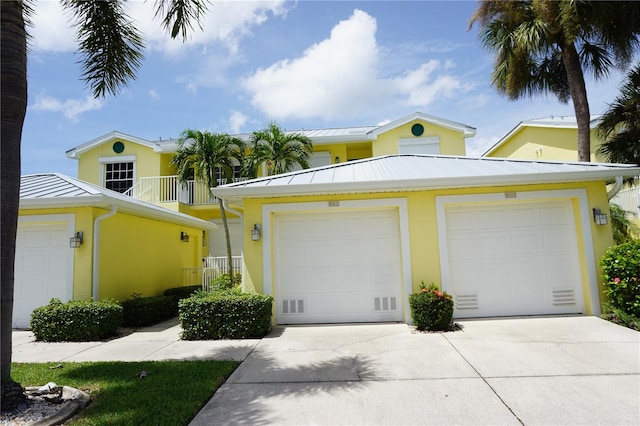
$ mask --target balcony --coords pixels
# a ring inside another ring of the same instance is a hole
[[[204,182],[192,180],[180,182],[176,176],[161,176],[157,177],[145,177],[139,178],[138,182],[123,194],[136,199],[156,204],[178,202],[192,206],[217,204],[217,198],[211,194],[210,189]],[[227,184],[226,179],[218,179],[218,185]],[[234,182],[244,181],[247,178],[235,178]]]

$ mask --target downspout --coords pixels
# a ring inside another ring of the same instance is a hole
[[[228,204],[227,200],[223,199],[222,200],[222,204],[224,209],[239,217],[241,220],[241,226],[243,230],[244,228],[244,218],[242,212],[236,210],[229,207]],[[242,291],[246,291],[245,282],[245,278],[246,278],[244,273],[242,273],[242,280],[241,285]]]
[[[616,176],[615,180],[615,184],[611,190],[607,192],[608,200],[610,200],[622,189],[623,183],[623,178],[620,176]]]
[[[92,291],[92,297],[94,301],[98,301],[99,295],[99,257],[100,227],[100,222],[111,217],[117,213],[117,206],[113,204],[109,212],[97,217],[94,221],[93,234],[93,256]]]

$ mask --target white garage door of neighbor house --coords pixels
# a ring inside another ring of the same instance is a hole
[[[403,320],[402,278],[399,227],[397,209],[377,210],[280,214],[275,215],[274,239],[275,271],[275,294],[277,310],[277,322],[281,324],[394,321]]]
[[[505,203],[497,205],[462,205],[445,207],[450,281],[449,290],[454,294],[456,318],[470,317],[579,313],[583,311],[583,298],[573,209],[570,199],[557,201]]]
[[[72,272],[69,267],[69,261],[74,252],[69,246],[68,223],[58,224],[22,224],[18,226],[16,246],[13,323],[13,328],[28,328],[32,310],[48,304],[51,298],[58,298],[63,301],[68,301],[71,294],[71,284]]]

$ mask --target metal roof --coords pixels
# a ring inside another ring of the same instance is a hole
[[[225,185],[213,189],[214,194],[224,199],[238,201],[244,198],[257,198],[294,195],[329,194],[360,192],[379,192],[452,188],[589,181],[610,181],[618,177],[632,177],[640,174],[640,168],[636,166],[615,164],[559,162],[429,155],[406,154],[384,156],[304,170]]]
[[[113,206],[118,206],[118,211],[159,220],[164,220],[204,229],[216,229],[215,224],[181,213],[177,212],[126,196],[117,192],[82,181],[71,177],[56,173],[21,175],[20,196],[20,209],[58,208],[88,206],[105,208],[109,209]]]
[[[380,134],[415,120],[419,120],[462,133],[465,138],[475,135],[476,129],[470,126],[419,112],[416,112],[394,121],[376,125],[366,126],[335,128],[288,130],[284,133],[299,133],[310,138],[314,144],[320,145],[341,142],[358,142],[375,140]],[[123,139],[151,148],[156,152],[167,153],[172,153],[176,151],[178,146],[178,139],[162,139],[151,141],[129,135],[117,131],[113,131],[71,149],[66,152],[67,157],[77,159],[85,152],[104,143],[117,139]],[[230,135],[248,142],[252,133],[240,133]]]

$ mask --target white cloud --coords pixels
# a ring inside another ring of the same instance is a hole
[[[451,63],[432,60],[397,76],[384,76],[385,66],[381,60],[383,56],[376,42],[376,19],[361,10],[355,10],[349,19],[339,22],[333,29],[329,38],[311,46],[298,58],[280,61],[266,68],[261,68],[243,81],[243,87],[249,92],[253,105],[269,117],[277,119],[321,117],[328,120],[361,116],[363,111],[371,112],[373,106],[378,105],[381,110],[391,104],[402,104],[419,107],[425,107],[441,96],[452,97],[470,88],[454,75],[444,73],[453,68]]]
[[[80,114],[90,111],[101,109],[106,102],[101,99],[97,99],[91,96],[87,96],[83,99],[68,99],[62,101],[50,96],[41,94],[41,95],[36,96],[36,101],[32,108],[37,111],[54,112],[62,113],[65,117],[72,121],[77,122]]]
[[[230,116],[228,125],[231,133],[241,133],[242,129],[249,119],[249,117],[240,111],[235,110],[232,111]]]
[[[125,4],[125,11],[137,29],[141,31],[149,50],[162,52],[171,55],[189,51],[197,47],[201,48],[199,54],[203,55],[207,53],[206,45],[213,43],[221,44],[233,53],[237,53],[241,39],[251,34],[252,29],[268,20],[270,14],[277,16],[285,16],[288,11],[285,0],[259,1],[235,1],[223,0],[210,3],[202,24],[202,30],[195,25],[186,43],[179,37],[173,41],[169,35],[163,27],[160,19],[154,19],[155,2],[147,1],[132,1]],[[38,0],[35,5],[35,14],[32,19],[33,27],[29,30],[32,36],[31,47],[34,51],[69,52],[76,50],[75,33],[70,14],[64,11],[59,1]]]
[[[148,93],[151,100],[155,101],[160,99],[161,98],[159,94],[155,89],[150,89]]]

